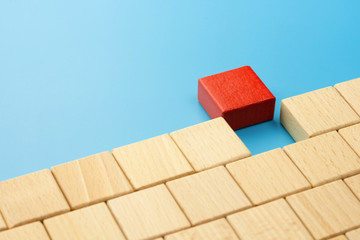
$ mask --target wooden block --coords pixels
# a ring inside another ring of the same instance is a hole
[[[346,233],[346,236],[348,240],[360,240],[360,228],[353,230]]]
[[[205,239],[210,240],[238,240],[238,238],[233,230],[227,221],[223,217],[223,219],[216,220],[211,222],[200,225],[166,236],[164,240],[182,240],[186,239],[197,240],[201,240]]]
[[[131,192],[132,190],[131,186],[110,152],[109,151],[97,154],[74,161],[53,167],[51,169],[55,177],[72,209],[76,209],[88,205],[100,202]]]
[[[311,187],[310,183],[306,179],[288,157],[281,148],[270,151],[248,158],[231,163],[226,166],[241,188],[255,205],[261,204],[265,202],[307,189]]]
[[[282,100],[281,105],[280,121],[290,134],[296,141],[303,140],[318,135],[345,127],[360,122],[360,118],[333,87],[328,87]]]
[[[272,119],[274,114],[275,98],[265,85],[252,69],[248,65],[240,68],[235,69],[199,79],[198,86],[198,99],[211,118],[224,117],[225,119],[233,129],[237,129]]]
[[[250,152],[239,138],[226,122],[224,119],[220,117],[206,122],[173,132],[171,136],[197,172],[209,168],[227,163],[239,159],[250,156]]]
[[[360,78],[359,78],[341,83],[335,85],[335,87],[346,101],[350,104],[353,109],[360,115]]]
[[[28,224],[8,230],[0,232],[0,239],[3,240],[25,240],[23,239],[30,240],[50,240],[50,239],[45,229],[41,223],[39,222],[36,222]]]
[[[104,239],[111,240],[109,239],[118,240],[125,239],[120,229],[111,214],[105,203],[98,203],[98,204],[87,207],[54,217],[44,220],[44,224],[52,240],[60,240],[64,239],[71,240],[89,240]]]
[[[223,166],[220,166],[215,168],[165,183],[193,225],[198,224],[224,216],[228,214],[251,206],[251,204],[239,187]]]
[[[0,231],[7,229],[7,226],[0,212]]]
[[[0,183],[0,210],[9,228],[30,222],[44,219],[48,217],[66,212],[70,209],[49,169],[47,169],[40,171],[5,181]]]
[[[343,235],[339,235],[339,236],[328,239],[329,240],[349,240]]]
[[[194,171],[191,166],[168,134],[165,134],[160,136],[114,149],[113,153],[116,159],[130,181],[134,188],[139,189],[164,182],[164,181],[188,174]]]
[[[303,240],[309,240],[313,239],[310,234],[302,224],[295,214],[288,205],[284,199],[280,199],[275,201],[233,214],[227,217],[228,220],[235,230],[241,240],[286,240],[290,239]]]
[[[341,137],[336,131],[328,133],[284,147],[285,152],[287,153],[300,170],[314,187],[334,180],[350,176],[360,172],[360,159],[356,154]]]
[[[149,188],[136,192],[114,199],[108,201],[108,205],[120,226],[129,240],[145,239],[154,238],[178,231],[190,226],[190,224],[172,196],[165,186],[164,184]]]
[[[360,201],[360,174],[344,179],[345,182],[352,191],[358,198]]]
[[[334,236],[334,235],[341,234],[360,225],[360,202],[353,194],[343,181],[339,180],[303,192],[292,195],[286,198],[294,210],[316,239],[322,239]]]
[[[339,130],[339,133],[352,148],[360,157],[360,124],[356,124]]]

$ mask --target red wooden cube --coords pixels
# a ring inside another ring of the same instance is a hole
[[[239,68],[198,79],[198,99],[199,101],[211,118],[223,117],[234,130],[269,120],[273,119],[275,103],[275,97],[269,90],[249,65]]]

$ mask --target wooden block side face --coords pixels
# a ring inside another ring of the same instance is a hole
[[[345,127],[359,122],[360,118],[333,87],[329,87],[282,100],[282,105],[281,122],[286,128],[295,140],[304,140],[307,136],[311,137]]]
[[[358,114],[359,116],[360,114],[360,78],[358,78],[346,82],[340,83],[335,85],[335,87],[345,99]]]
[[[339,130],[339,133],[352,148],[358,155],[359,157],[360,155],[360,124],[356,124]]]
[[[104,152],[98,154],[60,165],[58,166],[52,167],[52,171],[57,181],[71,206],[72,209],[76,209],[81,207],[110,199],[132,191],[131,187],[125,176],[110,152]]]
[[[350,176],[360,172],[360,159],[356,154],[336,131],[325,134],[284,147],[285,152],[289,155],[292,160],[314,187],[334,180]]]
[[[50,239],[43,225],[39,222],[36,222],[28,224],[1,232],[0,233],[0,239],[3,240],[25,240],[23,239],[30,240],[50,240]]]
[[[44,220],[44,224],[50,236],[54,240],[60,240],[64,239],[71,240],[95,240],[97,239],[126,240],[111,214],[105,203],[100,203],[88,207],[77,210],[48,219]]]
[[[197,240],[201,240],[205,239],[210,240],[238,240],[238,238],[233,230],[229,224],[225,219],[221,219],[207,223],[194,227],[166,236],[164,240],[182,240],[186,239]]]
[[[229,171],[238,183],[242,189],[254,204],[258,205],[268,201],[310,188],[310,184],[298,169],[281,149],[277,149],[267,152],[231,163],[226,166]]]
[[[360,240],[360,228],[353,230],[346,233],[346,236],[348,240]]]
[[[223,118],[218,118],[171,133],[171,136],[197,172],[209,168],[227,163],[239,159],[250,156],[250,152],[236,134],[230,127]]]
[[[114,149],[113,153],[116,159],[135,189],[143,188],[160,183],[173,178],[188,174],[194,171],[191,166],[168,134],[166,134],[156,137],[136,143]]]
[[[40,171],[2,182],[0,182],[0,210],[9,228],[27,223],[33,221],[41,220],[48,217],[69,211],[69,207],[64,197],[50,171],[48,169]]]
[[[295,214],[284,200],[280,199],[275,201],[228,216],[227,218],[239,236],[243,240],[271,240],[275,239],[280,240],[296,239],[301,240],[308,240],[313,239],[310,234],[302,224]]]
[[[344,180],[347,185],[358,198],[360,201],[360,174],[354,176],[344,179]]]
[[[287,200],[294,210],[316,239],[322,239],[343,233],[360,225],[360,202],[353,194],[343,181],[339,180],[334,182],[287,197]]]
[[[128,239],[145,239],[154,238],[178,231],[190,226],[190,224],[181,210],[165,186],[166,185],[157,185],[159,186],[152,187],[114,199],[108,201],[108,205],[120,226]]]
[[[0,231],[4,230],[8,227],[7,226],[4,219],[3,218],[0,212]]]
[[[166,183],[169,189],[189,219],[192,224],[199,224],[213,219],[218,218],[230,213],[249,207],[251,204],[244,194],[223,166],[204,171],[196,174],[171,181]]]

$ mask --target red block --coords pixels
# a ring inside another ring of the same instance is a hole
[[[211,118],[223,117],[234,130],[269,120],[273,119],[275,103],[275,97],[251,68],[250,66],[245,66],[240,68],[209,76],[199,79],[198,84],[198,99],[199,101]]]

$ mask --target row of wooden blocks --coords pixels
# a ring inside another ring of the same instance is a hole
[[[105,152],[57,166],[0,183],[0,234],[0,239],[151,239],[158,237],[169,239],[325,239],[335,236],[346,239],[342,234],[346,233],[349,240],[358,239],[360,234],[360,184],[360,123],[360,117],[354,112],[355,116],[352,121],[322,130],[305,136],[313,138],[251,157],[250,152],[225,121],[219,118],[168,134],[118,148],[111,152]],[[301,133],[308,131],[307,124],[316,126],[318,119],[307,117],[308,113],[322,115],[324,110],[334,115],[330,119],[335,122],[334,111],[357,111],[342,92],[342,96],[332,88],[326,88],[285,100],[282,112],[283,123],[288,129],[292,120]],[[308,95],[308,110],[304,111],[304,105],[297,106],[298,99]],[[359,97],[360,85],[355,85],[358,91],[353,91],[353,97]],[[353,89],[354,80],[342,84]],[[320,108],[318,102],[336,106]],[[322,120],[322,127],[334,122]],[[343,103],[334,105],[333,98]]]

